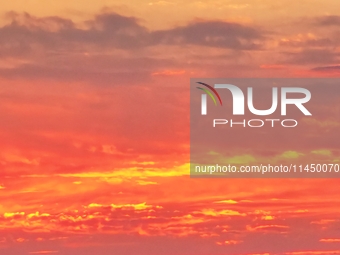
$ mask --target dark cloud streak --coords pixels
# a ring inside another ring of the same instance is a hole
[[[0,47],[3,48],[9,41],[13,45],[22,44],[28,47],[34,44],[39,44],[43,46],[47,49],[59,49],[63,46],[70,46],[74,43],[81,45],[92,44],[100,47],[104,46],[113,48],[130,49],[165,44],[169,45],[188,44],[232,49],[239,50],[249,50],[261,48],[254,40],[263,40],[264,38],[260,31],[254,28],[238,24],[219,21],[203,21],[192,23],[188,25],[160,31],[150,31],[145,27],[140,25],[137,19],[133,17],[127,17],[112,13],[99,14],[92,20],[86,22],[88,29],[80,29],[70,20],[57,17],[37,18],[28,14],[18,15],[12,15],[12,21],[10,24],[0,28]]]
[[[314,23],[321,26],[340,26],[340,16],[334,15],[331,15],[327,16],[319,17],[315,18]]]

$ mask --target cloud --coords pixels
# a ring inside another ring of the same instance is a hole
[[[178,27],[169,30],[157,31],[152,34],[155,42],[167,44],[181,44],[179,45],[188,44],[231,49],[240,50],[252,50],[261,48],[257,40],[263,40],[264,38],[260,31],[251,27],[234,23],[218,21],[197,21],[199,22],[194,22],[186,26]]]
[[[10,24],[4,26],[0,29],[1,41],[2,47],[6,42],[11,41],[14,46],[20,45],[32,50],[37,44],[47,49],[54,49],[61,50],[78,48],[79,45],[86,46],[95,45],[101,47],[105,46],[111,48],[133,48],[143,46],[142,36],[148,34],[147,28],[139,25],[137,19],[133,17],[126,17],[113,13],[99,14],[92,19],[85,22],[85,28],[81,28],[71,20],[58,17],[45,17],[41,18],[33,16],[27,13],[19,14],[13,12],[10,16],[11,20]]]
[[[339,72],[340,70],[340,65],[332,65],[328,66],[323,66],[312,68],[313,71],[324,72]]]
[[[39,251],[29,252],[29,254],[52,254],[59,253],[59,251],[49,251],[45,250],[47,251]]]
[[[329,16],[316,17],[314,20],[314,24],[316,24],[322,26],[339,26],[340,24],[340,16],[334,15],[327,15]]]
[[[255,41],[264,39],[260,30],[252,27],[238,24],[220,21],[196,21],[184,26],[180,26],[169,29],[156,31],[150,31],[145,27],[139,24],[139,20],[134,17],[128,17],[113,13],[105,13],[97,15],[91,20],[84,21],[84,24],[76,24],[71,20],[58,17],[45,17],[41,18],[33,16],[27,13],[20,14],[16,13],[12,13],[8,16],[12,22],[0,28],[0,45],[1,49],[0,54],[5,55],[15,55],[26,54],[40,46],[49,50],[68,50],[72,49],[83,50],[91,46],[100,47],[101,50],[108,49],[133,49],[164,44],[169,45],[195,45],[242,50],[258,49],[261,46]]]
[[[304,65],[317,64],[324,63],[328,64],[337,62],[338,60],[339,53],[334,52],[333,50],[323,49],[308,49],[297,52],[287,52],[283,54],[288,58],[283,62],[287,63],[300,65]]]
[[[338,238],[325,238],[318,240],[321,242],[329,243],[340,242],[340,239]]]
[[[261,44],[265,39],[260,29],[250,26],[221,21],[194,21],[188,24],[163,30],[150,30],[141,24],[137,18],[124,16],[114,13],[101,13],[82,23],[76,23],[71,20],[60,17],[37,17],[27,13],[19,14],[13,12],[7,15],[9,22],[0,28],[0,56],[2,60],[0,64],[0,76],[9,79],[48,80],[66,82],[85,82],[94,84],[112,84],[113,79],[116,83],[125,84],[137,84],[149,82],[153,78],[157,78],[165,76],[179,76],[189,74],[185,62],[180,63],[179,59],[167,56],[167,47],[176,46],[195,46],[213,49],[244,50],[255,50],[261,48]],[[154,49],[159,50],[158,54],[149,54]],[[129,75],[133,71],[133,75]]]
[[[324,37],[318,37],[311,35],[303,36],[299,36],[295,38],[283,39],[279,42],[280,47],[281,46],[295,47],[308,48],[321,48],[331,46],[335,46],[337,45],[337,41],[330,38]]]

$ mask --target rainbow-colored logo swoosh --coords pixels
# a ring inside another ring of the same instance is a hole
[[[198,89],[203,90],[205,93],[208,94],[212,99],[213,100],[215,105],[217,105],[216,99],[215,96],[212,93],[213,92],[216,96],[218,98],[220,105],[222,106],[222,101],[217,91],[212,86],[208,85],[209,84],[203,83],[203,82],[197,82],[198,84],[200,84],[208,88],[208,89],[205,88],[197,87]],[[209,91],[208,89],[210,89]]]

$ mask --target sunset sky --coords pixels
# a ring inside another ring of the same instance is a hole
[[[317,255],[340,254],[340,179],[194,179],[189,176],[189,95],[190,77],[340,77],[340,2],[333,0],[226,0],[188,1],[116,0],[79,1],[71,0],[13,0],[1,3],[0,26],[0,255],[48,254],[69,255]],[[338,94],[333,96],[326,105],[329,114],[319,119],[310,118],[305,125],[311,135],[320,136],[317,144],[300,143],[297,151],[285,146],[285,137],[264,140],[262,146],[268,148],[261,154],[255,153],[255,148],[248,146],[246,155],[234,151],[230,159],[247,163],[250,158],[290,157],[295,159],[303,157],[304,162],[318,158],[340,162],[340,152],[338,136],[340,130]]]

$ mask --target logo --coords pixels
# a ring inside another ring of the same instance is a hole
[[[268,109],[257,109],[254,107],[253,92],[253,88],[248,86],[246,96],[238,86],[230,84],[214,84],[214,87],[202,82],[196,82],[205,87],[196,87],[206,93],[201,95],[201,115],[207,115],[207,96],[208,94],[217,107],[217,98],[221,106],[223,106],[221,97],[220,96],[216,89],[222,91],[222,89],[230,92],[232,96],[232,115],[245,115],[245,101],[247,101],[247,106],[250,113],[259,116],[267,116],[273,114],[280,107],[280,116],[287,116],[287,105],[293,105],[299,109],[304,115],[308,116],[312,115],[304,105],[311,100],[311,92],[305,88],[295,87],[280,87],[282,88],[273,87],[271,95],[272,101],[271,107]],[[249,127],[262,127],[266,121],[270,121],[274,128],[274,122],[280,119],[268,119],[264,120],[258,119],[248,120]],[[298,125],[297,120],[291,119],[281,121],[282,127],[294,127]],[[229,121],[225,119],[214,119],[213,124],[214,128],[218,124],[223,124],[232,123],[232,120]],[[298,94],[300,98],[291,98],[290,94]],[[237,124],[244,124],[244,128],[246,125],[246,119],[242,122],[237,122]],[[289,122],[294,122],[294,125],[286,125],[283,123]],[[255,126],[250,124],[255,122],[260,124]]]
[[[206,94],[202,94],[201,99],[201,109],[202,115],[206,115],[207,113],[207,94],[210,96],[213,101],[215,105],[217,105],[216,100],[213,94],[208,90],[204,88],[198,87],[197,87],[198,89],[202,90],[207,93]],[[199,82],[197,82],[197,83],[207,87],[208,88],[216,95],[219,101],[221,106],[222,106],[222,101],[217,91],[211,86],[205,83]]]

